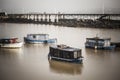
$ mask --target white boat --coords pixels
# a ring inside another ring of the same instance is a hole
[[[4,39],[0,39],[0,47],[3,48],[21,48],[23,44],[23,42],[18,42],[18,40],[17,42],[18,38],[2,38]]]

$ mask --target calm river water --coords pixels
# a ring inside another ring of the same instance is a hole
[[[1,48],[0,51],[0,80],[120,80],[120,51],[119,49],[115,50],[101,50],[85,49],[84,47],[85,39],[88,37],[95,37],[97,33],[98,37],[111,37],[113,42],[118,41],[116,42],[120,41],[120,30],[114,29],[105,29],[85,28],[80,28],[62,27],[50,25],[46,25],[28,24],[17,24],[5,23],[1,23],[0,26],[0,38],[7,37],[18,37],[20,41],[23,41],[23,36],[24,38],[27,34],[34,33],[46,33],[50,35],[50,38],[56,38],[58,39],[57,44],[65,44],[74,47],[82,49],[82,54],[84,58],[83,63],[84,64],[75,64],[62,62],[52,61],[48,61],[47,54],[48,56],[49,50],[49,46],[54,44],[24,44],[24,46],[20,49],[5,49]]]

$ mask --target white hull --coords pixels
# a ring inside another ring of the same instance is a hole
[[[0,47],[3,48],[18,48],[22,47],[23,43],[24,42],[19,42],[17,43],[4,44],[0,44]]]

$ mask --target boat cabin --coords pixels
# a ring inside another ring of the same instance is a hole
[[[35,40],[48,40],[49,39],[49,35],[47,34],[28,34],[27,37],[28,39]]]
[[[74,48],[64,45],[57,45],[53,47],[50,47],[50,51],[49,55],[54,58],[64,60],[71,61],[75,59],[76,60],[80,58],[82,58],[81,51],[81,49]]]
[[[86,47],[97,47],[95,46],[100,47],[102,47],[100,48],[105,47],[106,47],[110,46],[111,40],[111,38],[102,38],[97,37],[93,38],[86,38],[86,44],[85,42]]]
[[[3,44],[8,44],[13,43],[17,43],[18,38],[7,38],[3,39],[0,39],[0,43]]]

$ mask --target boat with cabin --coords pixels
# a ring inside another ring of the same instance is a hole
[[[86,38],[86,40],[85,47],[88,48],[100,49],[104,49],[108,50],[115,49],[115,45],[111,45],[111,38],[103,38],[95,37],[93,38]]]
[[[18,42],[18,38],[3,38],[1,39],[0,40],[0,47],[3,48],[21,48],[23,44],[23,42]]]
[[[82,56],[81,49],[70,47],[66,45],[53,45],[55,46],[50,46],[49,48],[50,50],[48,55],[48,59],[50,59],[59,61],[63,61],[77,63],[82,63],[83,57]]]
[[[28,43],[53,43],[57,42],[57,39],[55,38],[51,39],[49,38],[49,34],[27,34],[27,37],[24,37],[24,41]]]

